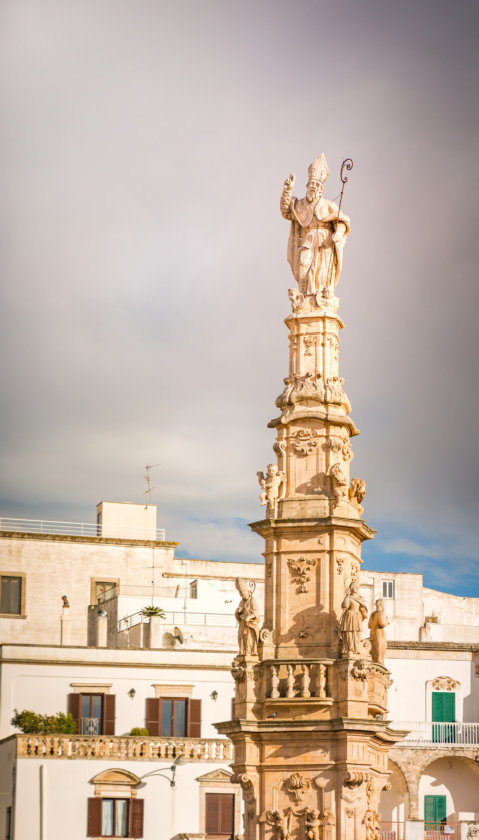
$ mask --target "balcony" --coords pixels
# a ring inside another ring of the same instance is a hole
[[[427,722],[393,721],[389,724],[391,729],[408,731],[408,735],[396,746],[403,747],[437,748],[452,747],[479,747],[479,723],[475,722]]]
[[[159,760],[173,760],[181,756],[187,761],[210,762],[231,762],[233,758],[233,744],[227,739],[178,738],[174,739],[146,737],[121,736],[41,735],[16,735],[17,749],[17,758],[63,759],[89,759],[94,758],[118,761],[125,760],[152,761]]]
[[[71,522],[23,519],[4,517],[0,517],[0,532],[42,534],[51,535],[106,538],[112,538],[111,526],[104,529],[102,524],[93,523]],[[116,539],[133,539],[165,542],[165,529],[150,528],[142,527],[138,528],[128,525],[125,530],[126,537],[112,537]]]

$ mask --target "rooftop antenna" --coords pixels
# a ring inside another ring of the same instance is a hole
[[[161,464],[160,463],[153,465],[146,465],[145,470],[146,468],[146,473],[144,477],[147,483],[147,488],[144,492],[144,494],[148,494],[148,504],[151,505],[152,503],[152,495],[151,497],[152,491],[157,488],[151,485],[151,483],[149,471],[154,468],[161,466]],[[146,509],[148,505],[145,505],[145,509]]]

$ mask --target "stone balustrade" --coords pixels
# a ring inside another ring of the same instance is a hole
[[[271,700],[280,699],[322,700],[328,700],[329,670],[330,661],[299,662],[295,661],[288,662],[276,660],[266,664],[269,671],[269,681],[266,698]]]
[[[230,741],[225,739],[133,737],[129,736],[27,735],[16,735],[18,758],[97,759],[153,761],[158,760],[172,761],[180,756],[187,761],[220,761],[231,762],[233,758],[233,747]]]

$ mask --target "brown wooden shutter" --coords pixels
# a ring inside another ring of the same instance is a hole
[[[190,737],[201,737],[201,700],[193,699],[189,699],[187,706],[187,735]]]
[[[68,695],[68,712],[71,714],[77,725],[77,731],[78,735],[81,731],[80,718],[81,694],[76,693],[72,693]]]
[[[98,797],[88,799],[87,837],[97,837],[101,836],[102,830],[102,799]]]
[[[205,828],[207,834],[218,834],[219,822],[219,812],[220,794],[206,793],[206,811]]]
[[[130,837],[135,838],[143,838],[143,812],[144,800],[132,798],[130,801]]]
[[[103,697],[103,735],[115,735],[115,695],[105,694]]]
[[[230,794],[220,794],[219,813],[219,833],[231,836],[233,836],[234,807],[234,795]]]
[[[160,736],[160,698],[146,698],[146,725],[149,735],[156,737]]]

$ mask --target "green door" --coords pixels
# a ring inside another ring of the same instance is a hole
[[[440,824],[446,821],[446,795],[426,795],[424,801],[424,810],[425,830],[433,830],[436,824]]]
[[[455,692],[432,692],[432,719],[433,723],[432,730],[432,741],[438,743],[453,743],[455,740],[455,726],[447,726],[447,723],[455,722]]]

